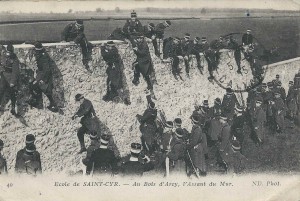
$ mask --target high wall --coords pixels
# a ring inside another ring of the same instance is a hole
[[[26,89],[20,90],[18,109],[23,118],[17,119],[6,110],[0,118],[0,138],[5,142],[4,154],[7,158],[9,171],[13,172],[16,154],[19,149],[23,148],[25,135],[29,133],[36,135],[36,143],[37,149],[41,154],[42,165],[44,173],[75,171],[81,167],[80,160],[85,155],[78,155],[79,147],[76,131],[80,126],[79,119],[75,121],[70,120],[72,116],[76,111],[78,106],[73,97],[78,93],[82,93],[91,100],[102,124],[100,128],[102,132],[108,132],[112,134],[122,157],[130,152],[130,142],[139,142],[140,133],[136,119],[136,114],[142,114],[148,105],[145,97],[146,82],[141,78],[140,86],[134,86],[131,82],[133,78],[133,71],[131,65],[136,58],[129,44],[119,44],[118,48],[124,64],[124,79],[126,83],[124,96],[129,96],[132,104],[128,106],[122,103],[104,102],[102,98],[106,92],[106,65],[101,56],[99,44],[103,42],[93,42],[94,45],[91,64],[92,74],[88,73],[81,64],[81,56],[80,49],[76,46],[68,44],[44,44],[55,64],[54,71],[55,99],[63,109],[64,115],[53,113],[46,109],[40,109],[30,108],[25,101],[28,96]],[[157,108],[163,110],[169,120],[179,117],[183,118],[183,126],[190,130],[191,126],[189,118],[196,104],[201,104],[204,99],[208,99],[211,106],[216,97],[222,98],[225,90],[214,83],[208,81],[207,63],[203,75],[197,70],[195,58],[190,71],[191,78],[187,78],[184,72],[183,61],[181,64],[183,80],[176,81],[173,77],[170,64],[162,63],[153,53],[153,47],[149,44],[156,74],[157,83],[154,87]],[[265,80],[272,80],[276,73],[283,75],[282,80],[284,87],[297,71],[298,59],[283,64],[275,64],[268,68]],[[243,82],[248,83],[252,77],[250,73],[241,76],[233,72],[238,69],[229,70],[227,65],[230,61],[234,65],[234,60],[228,51],[224,51],[221,56],[221,60],[218,71],[219,75],[225,75],[230,78],[235,86]],[[17,45],[15,50],[21,62],[25,64],[21,68],[35,69],[34,57],[32,57],[32,45]],[[251,70],[244,60],[245,69]],[[237,98],[241,101],[240,92]],[[85,143],[89,143],[88,136]],[[28,126],[23,125],[25,120]],[[245,93],[242,98],[247,98]],[[44,100],[44,105],[49,104]]]

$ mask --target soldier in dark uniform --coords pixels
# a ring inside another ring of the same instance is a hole
[[[164,43],[165,45],[164,58],[171,58],[172,62],[172,74],[173,74],[175,79],[178,80],[178,77],[176,76],[180,76],[180,72],[181,74],[179,67],[180,58],[182,58],[182,48],[180,44],[180,38],[176,37]]]
[[[240,143],[237,141],[235,140],[231,143],[229,144],[232,146],[228,146],[227,150],[225,152],[223,159],[225,163],[226,171],[226,173],[233,173],[238,174],[242,172],[246,168],[247,158],[243,155],[242,155],[240,151],[241,149]]]
[[[191,50],[190,54],[194,55],[196,56],[197,66],[200,71],[201,74],[203,74],[203,66],[201,66],[200,55],[201,50],[200,37],[195,37],[193,41]]]
[[[213,40],[210,44],[211,49],[213,50],[216,58],[216,66],[218,66],[220,59],[221,54],[220,51],[221,49],[225,48],[224,40],[222,36],[220,36],[219,39],[215,40]]]
[[[222,113],[223,113],[227,116],[229,124],[230,123],[231,123],[233,117],[235,112],[235,106],[239,104],[235,94],[234,93],[231,88],[227,88],[226,91],[226,93],[223,98],[222,105],[222,109],[223,109]]]
[[[90,136],[90,141],[91,139],[89,147],[87,149],[87,153],[85,158],[81,160],[83,161],[82,162],[86,167],[90,163],[91,157],[93,152],[100,147],[99,136],[98,138],[97,132],[91,132],[89,136]],[[86,173],[88,173],[88,170],[86,170]]]
[[[265,138],[265,133],[266,117],[266,113],[262,106],[263,100],[264,99],[259,98],[257,99],[256,100],[256,104],[254,109],[251,115],[252,120],[252,124],[254,128],[255,132],[256,135],[260,144],[264,142]]]
[[[75,101],[79,102],[80,104],[80,106],[77,112],[73,115],[72,120],[73,120],[78,117],[82,117],[80,121],[81,125],[77,132],[77,136],[79,140],[81,148],[79,152],[80,153],[87,151],[84,142],[84,134],[88,134],[92,131],[94,131],[93,123],[94,123],[93,119],[96,118],[96,114],[93,106],[90,100],[86,99],[82,94],[77,94],[75,97]]]
[[[142,134],[141,140],[142,140],[143,149],[149,153],[150,156],[154,151],[154,147],[153,147],[155,139],[155,136],[157,128],[155,121],[157,116],[157,110],[155,107],[155,103],[148,99],[147,97],[148,101],[148,108],[147,108],[142,116],[140,115],[136,115],[136,116],[138,120],[141,124],[140,126],[140,130]]]
[[[278,81],[276,81],[275,84],[274,90],[278,90],[279,94],[280,92],[281,97],[285,103],[286,99],[286,94],[285,90],[282,86],[282,84],[280,80]]]
[[[198,116],[200,123],[198,124],[200,124],[202,128],[204,133],[207,133],[208,129],[209,122],[211,118],[210,114],[210,110],[208,102],[208,100],[204,100],[202,106],[196,106],[194,111],[192,115],[194,116]]]
[[[170,174],[174,174],[178,173],[181,174],[184,172],[186,172],[186,146],[183,137],[184,133],[182,129],[181,128],[177,128],[171,138],[168,145],[168,150],[165,156],[169,158],[169,164]]]
[[[182,119],[180,118],[175,118],[173,122],[174,126],[174,129],[181,128],[184,134],[183,135],[183,139],[186,141],[189,137],[189,133],[186,128],[182,128]]]
[[[118,97],[118,92],[117,90],[122,88],[122,74],[121,70],[122,61],[117,48],[116,49],[115,45],[113,41],[108,41],[105,46],[101,46],[101,54],[103,58],[107,65],[106,74],[107,72],[107,92],[105,96],[103,98],[104,101],[109,101],[113,100],[117,95]]]
[[[244,142],[245,132],[244,125],[250,120],[248,120],[246,115],[244,111],[243,112],[243,107],[242,107],[238,105],[235,108],[235,114],[233,117],[231,129],[232,135],[233,136],[238,140],[241,146],[241,153],[242,151],[243,144]]]
[[[286,99],[288,111],[288,115],[293,121],[297,114],[297,90],[294,85],[294,83],[293,81],[289,81],[289,87],[288,94]]]
[[[36,148],[34,144],[35,139],[33,135],[30,134],[26,136],[26,144],[25,148],[17,152],[17,154],[15,168],[16,173],[25,173],[29,174],[34,175],[42,173],[42,169],[41,164],[40,155],[38,151],[36,151]]]
[[[275,98],[274,101],[274,107],[275,119],[277,127],[277,132],[279,133],[283,132],[282,131],[285,127],[284,119],[286,114],[286,106],[283,99],[281,97],[280,91],[276,90],[274,93]]]
[[[220,136],[221,130],[223,126],[220,121],[221,112],[219,109],[215,114],[210,121],[207,135],[207,139],[208,147],[210,147],[209,152],[210,158],[214,158],[217,159],[218,157],[218,141]]]
[[[104,134],[102,135],[101,136],[100,143],[100,147],[94,150],[91,155],[90,159],[87,164],[87,168],[86,172],[88,175],[92,173],[96,175],[99,174],[106,175],[117,174],[118,169],[117,167],[117,163],[118,161],[113,151],[108,149],[108,145],[110,136]]]
[[[216,98],[214,101],[214,106],[210,108],[209,115],[210,113],[210,118],[212,118],[216,116],[216,114],[220,115],[222,111],[222,102],[220,98]]]
[[[204,53],[205,58],[208,64],[208,68],[209,74],[208,80],[210,80],[210,81],[214,78],[213,73],[213,71],[217,69],[217,60],[216,55],[214,51],[215,50],[212,50],[210,46],[209,46],[207,50]]]
[[[124,26],[123,27],[123,31],[127,36],[127,37],[131,43],[134,48],[135,46],[136,33],[142,33],[143,31],[143,27],[141,22],[137,19],[137,15],[135,11],[132,11],[131,14],[131,18],[126,20],[126,22]]]
[[[167,121],[165,124],[165,127],[163,133],[161,137],[160,146],[160,148],[162,152],[166,152],[168,148],[169,142],[171,138],[174,133],[173,131],[174,125],[175,124],[171,121]]]
[[[164,35],[165,29],[171,25],[171,21],[167,20],[163,23],[159,23],[155,26],[155,30],[156,40],[153,41],[154,51],[155,49],[155,55],[159,57],[160,55],[160,46],[161,40],[163,41],[164,39]],[[166,44],[163,43],[163,48],[161,49],[164,49],[164,45]],[[158,45],[157,42],[157,41],[159,41]]]
[[[142,74],[147,84],[147,89],[152,91],[153,90],[153,86],[150,79],[150,75],[153,70],[153,66],[149,50],[149,48],[142,35],[138,35],[136,47],[133,48],[134,51],[137,57],[136,61],[133,63],[134,71],[134,78],[132,82],[133,84],[137,85],[139,84],[139,80],[140,74]]]
[[[58,110],[57,106],[53,98],[53,78],[51,66],[51,59],[49,55],[44,48],[40,42],[37,42],[34,44],[35,48],[34,55],[36,60],[37,68],[35,81],[34,79],[32,87],[33,90],[32,94],[34,98],[32,99],[37,99],[42,97],[42,93],[44,93],[47,97],[50,103],[47,107],[50,111],[57,112]],[[36,105],[35,100],[32,100],[31,103],[32,107]]]
[[[190,40],[190,34],[188,33],[186,33],[184,37],[181,41],[182,53],[183,59],[184,57],[185,70],[187,74],[188,78],[189,76],[189,72],[190,66],[189,62],[192,48],[193,44],[193,41]]]
[[[5,94],[8,93],[9,96],[11,101],[11,113],[16,116],[17,115],[15,110],[17,91],[18,80],[19,74],[19,61],[15,53],[14,52],[14,48],[13,46],[10,42],[7,46],[6,51],[5,51],[1,54],[0,67],[0,103],[1,103],[3,99]],[[0,106],[0,112],[2,109],[0,104]]]
[[[205,144],[206,140],[206,136],[202,129],[200,125],[200,120],[198,116],[193,115],[191,118],[193,126],[189,139],[189,141],[186,146],[188,153],[187,153],[191,163],[189,166],[191,170],[190,171],[190,172],[194,172],[198,175],[199,174],[203,176],[206,176],[207,172],[205,158],[205,147],[207,147],[207,144]]]
[[[252,57],[250,53],[252,52],[254,47],[253,46],[253,37],[251,33],[251,30],[249,29],[248,28],[245,34],[243,34],[242,38],[242,42],[244,53],[245,58],[250,62],[252,63],[253,58]]]
[[[229,41],[228,48],[233,50],[234,54],[234,56],[236,63],[238,67],[237,73],[241,74],[241,54],[242,46],[237,43],[236,40],[233,39],[233,37],[230,37]]]
[[[127,176],[131,177],[138,176],[143,176],[143,173],[152,170],[154,167],[153,161],[152,163],[147,155],[143,154],[142,155],[144,162],[140,162],[139,159],[140,154],[141,156],[141,148],[142,148],[141,144],[137,143],[132,143],[131,146],[131,155],[129,159],[129,161],[124,162],[121,167],[121,171],[123,176]]]
[[[83,64],[88,71],[90,71],[90,69],[88,63],[90,59],[90,55],[92,47],[92,46],[88,41],[84,33],[84,29],[83,20],[77,19],[76,21],[67,25],[64,29],[62,33],[62,40],[67,42],[74,41],[75,43],[80,45],[82,53],[82,60]]]
[[[6,160],[2,154],[2,152],[4,145],[3,141],[0,139],[0,175],[7,174],[7,164]]]
[[[156,41],[155,26],[153,23],[149,23],[148,25],[143,26],[142,34],[148,39],[150,39],[154,45],[154,41]]]

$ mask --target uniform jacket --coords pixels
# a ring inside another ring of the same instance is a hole
[[[167,42],[164,48],[165,48],[166,58],[171,58],[179,56],[182,56],[183,54],[182,48],[180,44],[181,43],[175,44],[173,40],[171,40]]]
[[[243,46],[244,45],[248,45],[253,43],[253,38],[252,34],[245,34],[247,33],[243,34],[242,39]]]
[[[287,101],[287,105],[289,110],[294,113],[298,112],[297,111],[297,93],[299,93],[298,90],[296,90],[294,86],[291,86],[289,89],[286,101]]]
[[[220,143],[219,150],[222,151],[226,150],[227,147],[230,146],[231,138],[231,128],[228,123],[225,123],[225,125],[223,125],[221,130],[220,137]]]
[[[154,164],[151,162],[147,163],[143,163],[139,161],[130,161],[130,160],[122,164],[121,171],[123,176],[142,176],[144,172],[146,172],[152,170],[154,168]]]
[[[187,40],[187,41],[184,39],[181,40],[182,54],[183,56],[187,56],[191,55],[192,50],[193,48],[193,41],[191,40]]]
[[[222,106],[220,105],[213,105],[215,106],[211,107],[209,112],[210,118],[212,118],[216,116],[216,114],[221,114],[222,110]]]
[[[86,158],[85,158],[82,160],[83,164],[87,166],[90,162],[91,158],[93,152],[100,147],[100,142],[97,140],[92,140],[91,143],[87,149],[87,151]]]
[[[143,31],[143,27],[140,21],[137,19],[134,21],[133,21],[130,19],[128,19],[123,27],[123,32],[128,34],[137,33],[141,33]]]
[[[93,170],[94,174],[105,174],[116,173],[117,171],[117,159],[115,156],[113,151],[108,149],[99,148],[93,151],[89,162],[87,166],[87,173],[88,175],[91,171],[93,167],[94,168]]]
[[[69,42],[70,41],[75,41],[73,42],[78,43],[83,40],[84,36],[85,38],[84,31],[84,26],[78,27],[74,24],[77,24],[74,22],[69,24],[64,28],[64,29],[62,33],[62,40]]]
[[[96,116],[96,114],[93,106],[90,100],[86,99],[85,99],[81,105],[76,113],[76,114],[78,117],[82,117],[80,123],[85,126],[90,130],[92,130],[93,125],[90,124],[95,122],[93,120]]]
[[[205,156],[205,150],[207,150],[207,142],[205,133],[204,133],[199,125],[194,125],[191,132],[190,139],[189,137],[189,142],[186,147],[187,147],[193,163],[195,167],[199,168],[202,171],[206,171]]]
[[[242,133],[244,129],[243,129],[245,124],[248,121],[244,113],[240,114],[242,115],[234,115],[232,123],[231,129],[233,133]]]
[[[157,37],[157,38],[162,39],[164,38],[164,32],[166,28],[167,27],[163,24],[165,23],[160,23],[156,25],[155,29],[155,33]]]
[[[171,131],[170,131],[163,133],[161,139],[161,148],[165,151],[167,150],[170,143],[170,141],[172,137],[173,134],[175,134]]]
[[[222,105],[223,112],[225,112],[225,113],[230,115],[233,116],[236,104],[238,104],[238,102],[235,94],[234,93],[232,94],[225,94],[223,98]]]
[[[38,151],[33,152],[33,154],[32,155],[28,155],[26,152],[25,148],[17,152],[15,168],[15,171],[18,173],[22,173],[33,174],[42,173],[42,169],[41,164],[40,155]]]
[[[0,75],[3,75],[6,80],[9,84],[17,85],[17,81],[19,76],[19,61],[17,57],[13,52],[10,56],[5,55],[1,55],[0,59]]]
[[[156,131],[156,125],[155,121],[157,116],[157,110],[148,108],[149,109],[146,109],[143,115],[139,118],[140,124],[141,122],[140,130],[142,134],[143,138],[148,145],[152,145],[153,141],[154,142]]]
[[[256,108],[255,109],[252,118],[253,126],[257,135],[258,138],[260,139],[264,139],[265,133],[264,126],[266,122],[266,113],[262,107],[263,106]]]
[[[171,161],[184,160],[185,160],[185,156],[186,146],[183,140],[183,139],[178,138],[173,135],[171,140],[170,143],[170,151],[167,155]]]
[[[142,31],[143,35],[148,38],[151,39],[153,35],[154,37],[155,35],[155,30],[153,29],[149,30],[148,27],[148,25],[144,25],[146,26],[143,26]]]
[[[246,168],[247,158],[238,151],[232,151],[234,150],[230,146],[223,155],[223,157],[222,157],[225,162],[227,166],[227,169],[228,173],[236,173],[236,174],[240,173]]]
[[[41,89],[46,89],[52,84],[53,80],[52,81],[53,76],[52,75],[51,65],[51,60],[48,54],[44,51],[40,53],[36,53],[35,55],[37,66],[36,77],[36,81],[37,81]],[[39,83],[41,81],[45,82],[44,83],[44,84]]]
[[[213,118],[210,122],[208,131],[208,135],[212,141],[217,141],[220,137],[223,126],[220,122],[218,118]]]
[[[210,43],[210,47],[215,50],[219,50],[225,48],[225,47],[224,43],[217,39],[215,40],[214,40]]]
[[[209,47],[209,45],[206,41],[206,43],[200,43],[199,46],[199,51],[203,53],[207,51]]]
[[[143,75],[149,75],[152,68],[152,62],[148,45],[146,41],[144,41],[136,44],[137,48],[137,50],[134,50],[135,53],[137,57],[136,62],[138,63],[139,69]]]

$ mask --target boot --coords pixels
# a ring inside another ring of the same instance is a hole
[[[113,100],[111,99],[109,94],[108,93],[104,96],[103,97],[102,99],[106,102]]]

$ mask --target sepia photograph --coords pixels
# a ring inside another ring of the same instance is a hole
[[[70,200],[131,200],[189,200],[272,201],[283,200],[300,201],[300,0],[213,0],[130,0],[76,1],[68,0],[50,1],[0,0],[0,201],[24,200],[51,201]]]

